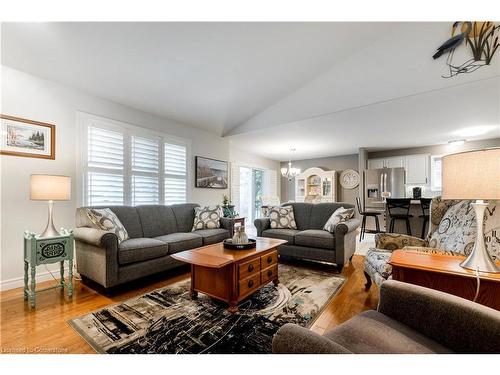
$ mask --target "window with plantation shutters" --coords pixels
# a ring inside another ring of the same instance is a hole
[[[133,205],[162,204],[174,204],[187,202],[187,158],[188,147],[185,141],[136,127],[91,115],[83,114],[83,118],[85,122],[83,141],[82,164],[84,180],[83,187],[83,204],[91,206]]]
[[[164,198],[165,204],[172,204],[185,203],[187,199],[187,150],[185,145],[182,145],[170,143],[164,143],[164,171],[165,175]]]
[[[159,139],[153,139],[136,136],[132,136],[131,141],[131,172],[132,176],[131,181],[131,189],[132,205],[160,204],[159,189],[159,181],[160,177],[159,170]]]
[[[123,134],[117,132],[90,126],[88,129],[88,147],[87,152],[88,158],[87,165],[86,188],[87,204],[92,206],[103,205],[120,205],[124,204],[124,143]]]

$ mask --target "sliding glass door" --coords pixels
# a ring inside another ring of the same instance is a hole
[[[255,169],[247,167],[240,167],[239,173],[240,183],[240,200],[239,204],[240,208],[239,216],[245,217],[247,223],[251,224],[255,219],[260,217],[261,213],[261,204],[260,197],[263,193],[263,181],[264,171],[259,169]]]

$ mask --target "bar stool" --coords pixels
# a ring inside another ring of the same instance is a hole
[[[429,213],[430,206],[431,202],[432,199],[428,198],[420,198],[420,203],[422,211],[423,214],[418,216],[423,219],[422,220],[422,229],[421,238],[424,239],[425,237],[425,233],[426,225],[429,221],[430,216]]]
[[[411,204],[411,198],[386,198],[386,205],[389,216],[390,222],[390,228],[389,230],[392,234],[394,230],[394,223],[398,220],[402,220],[406,222],[406,234],[411,236],[410,219],[414,215],[410,215],[409,212]]]
[[[376,211],[367,211],[363,209],[362,208],[361,203],[361,199],[358,197],[356,197],[356,202],[358,211],[361,216],[363,216],[361,228],[361,232],[359,238],[360,243],[363,238],[364,240],[364,235],[366,232],[366,217],[374,217],[375,221],[376,229],[375,231],[369,231],[372,233],[378,233],[380,232],[380,228],[378,216],[382,214],[382,212]]]

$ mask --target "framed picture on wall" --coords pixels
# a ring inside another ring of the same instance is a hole
[[[55,159],[55,125],[4,115],[0,115],[1,129],[0,150],[0,154],[5,155],[51,159]]]
[[[228,189],[228,162],[219,160],[196,156],[195,161],[196,178],[195,185],[198,188]]]

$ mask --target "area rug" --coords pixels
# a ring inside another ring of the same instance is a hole
[[[200,293],[198,299],[192,300],[189,292],[190,280],[182,281],[77,318],[70,320],[69,324],[99,353],[143,354],[246,353],[271,353],[272,337],[281,326],[287,323],[295,323],[306,327],[311,325],[334,295],[339,291],[346,279],[338,275],[305,268],[279,264],[279,285],[268,284],[250,298],[240,303],[238,314],[229,314],[226,305]]]

